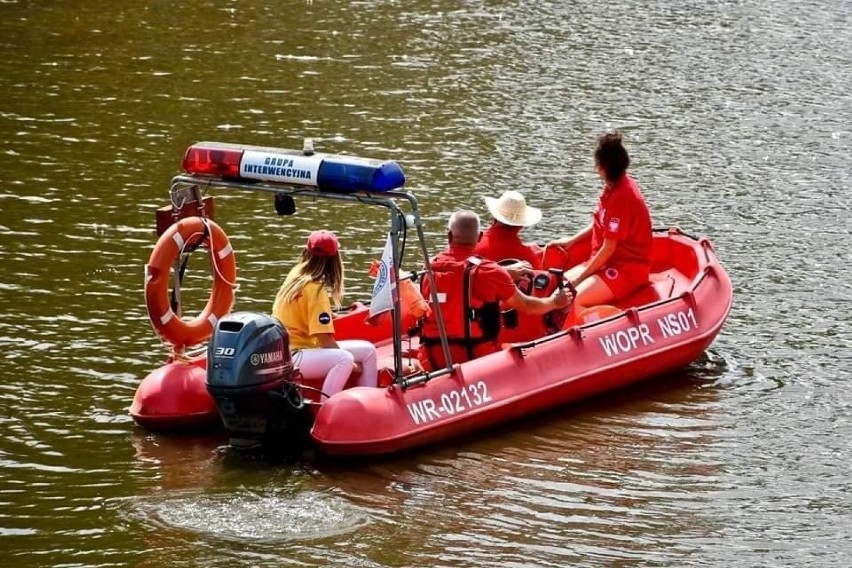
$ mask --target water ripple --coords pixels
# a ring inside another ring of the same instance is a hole
[[[224,494],[206,494],[190,493],[155,499],[146,498],[136,503],[135,515],[141,515],[144,521],[169,527],[201,533],[207,536],[236,541],[258,541],[267,544],[284,541],[322,539],[358,530],[369,523],[369,517],[345,501],[330,495],[306,491],[293,496],[277,491],[262,493],[246,490]]]

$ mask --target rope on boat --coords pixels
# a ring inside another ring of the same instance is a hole
[[[228,280],[224,276],[221,272],[217,263],[216,255],[212,252],[216,250],[213,241],[213,236],[209,229],[209,220],[203,217],[203,223],[205,227],[205,232],[209,241],[209,247],[211,252],[211,256],[213,268],[220,279],[228,285],[236,292],[239,288],[239,284]],[[232,249],[230,245],[219,252],[219,259],[223,258],[229,254],[232,254]]]

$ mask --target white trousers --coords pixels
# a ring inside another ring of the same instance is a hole
[[[365,340],[343,340],[338,342],[340,349],[326,348],[319,348],[301,349],[294,358],[294,362],[304,377],[309,378],[325,377],[322,388],[323,393],[329,397],[343,389],[353,369],[353,362],[361,363],[362,369],[358,382],[358,386],[377,387],[377,358],[375,345]]]

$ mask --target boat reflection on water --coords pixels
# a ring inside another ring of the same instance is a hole
[[[727,488],[723,469],[725,441],[719,434],[725,417],[716,415],[721,392],[717,384],[727,362],[711,351],[686,370],[594,399],[488,429],[448,445],[436,445],[392,456],[357,459],[324,457],[306,463],[269,464],[228,449],[226,435],[178,437],[157,434],[133,436],[139,468],[157,472],[166,491],[139,500],[133,513],[160,539],[172,539],[177,546],[187,546],[203,534],[199,558],[215,553],[221,558],[245,554],[281,554],[281,545],[293,541],[322,543],[338,534],[355,532],[369,525],[391,528],[402,518],[418,518],[418,525],[440,527],[436,538],[423,540],[421,554],[440,554],[448,565],[468,559],[464,551],[484,538],[505,540],[516,553],[533,557],[553,534],[574,534],[579,542],[646,556],[656,545],[648,537],[657,533],[668,542],[722,529],[727,521],[700,507],[702,495]],[[583,561],[583,550],[563,550],[563,561]],[[388,563],[394,559],[394,551],[387,551]]]
[[[635,385],[608,395],[508,423],[500,424],[446,446],[435,446],[384,458],[370,457],[362,460],[325,458],[313,462],[314,466],[355,499],[395,500],[390,496],[407,486],[419,486],[444,479],[450,493],[479,492],[504,485],[506,479],[561,483],[567,480],[594,479],[605,484],[627,482],[635,475],[666,475],[677,470],[689,476],[712,476],[718,473],[716,462],[710,458],[715,449],[715,432],[720,422],[714,416],[719,390],[715,383],[725,367],[724,360],[711,352],[687,370]]]
[[[440,538],[424,541],[422,554],[440,554],[447,566],[471,560],[464,553],[485,541],[505,543],[514,554],[530,558],[540,557],[541,547],[551,547],[553,535],[569,535],[582,546],[558,551],[563,565],[583,565],[597,546],[626,555],[653,554],[675,541],[687,541],[697,533],[706,534],[722,530],[730,521],[702,505],[710,492],[735,488],[725,474],[725,416],[717,413],[722,388],[717,384],[726,362],[712,353],[683,372],[672,374],[650,383],[642,383],[607,396],[494,427],[456,443],[379,459],[322,461],[315,464],[325,478],[378,522],[393,525],[399,517],[417,518],[419,526],[440,526]],[[448,551],[446,538],[454,544]]]
[[[132,443],[135,450],[135,470],[144,475],[152,475],[158,478],[162,489],[173,490],[196,488],[214,482],[222,470],[223,458],[227,449],[227,438],[223,432],[203,434],[173,434],[168,435],[149,433],[137,429],[132,435]]]

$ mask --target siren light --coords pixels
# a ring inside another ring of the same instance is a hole
[[[314,153],[311,144],[306,143],[304,151],[199,141],[188,148],[182,161],[182,169],[187,173],[194,176],[265,181],[290,185],[315,187],[322,191],[339,192],[369,191],[374,192],[383,192],[401,188],[406,181],[401,167],[397,162],[349,156]]]

